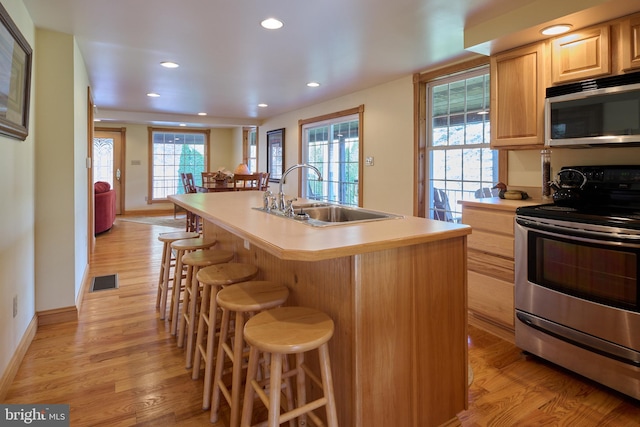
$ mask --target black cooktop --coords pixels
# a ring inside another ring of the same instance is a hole
[[[516,215],[565,221],[585,223],[634,229],[640,229],[640,165],[616,165],[614,166],[576,166],[566,167],[562,169],[572,169],[580,171],[586,176],[587,181],[580,193],[579,201],[572,203],[563,202],[561,206],[554,203],[541,205],[520,207],[516,211]]]

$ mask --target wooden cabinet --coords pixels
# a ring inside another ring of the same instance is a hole
[[[609,24],[578,31],[553,39],[551,49],[552,84],[559,84],[602,76],[611,74],[610,28]]]
[[[620,51],[621,71],[625,72],[632,71],[637,71],[640,67],[640,14],[635,14],[622,21],[620,25],[620,41],[619,39]]]
[[[468,275],[468,297],[469,323],[482,328],[513,342],[514,338],[514,223],[516,203],[507,202],[501,206],[488,205],[484,206],[478,203],[471,205],[463,203],[462,222],[472,227],[472,234],[468,236],[468,257],[467,261]]]
[[[490,60],[491,96],[491,148],[538,148],[544,144],[544,104],[546,84],[545,57],[546,45],[542,42],[494,55]]]

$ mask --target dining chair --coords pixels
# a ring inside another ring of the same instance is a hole
[[[269,179],[270,173],[266,172],[261,172],[263,173],[258,173],[260,174],[260,178],[258,188],[259,191],[265,191],[268,189],[269,185]]]
[[[216,182],[216,176],[218,175],[217,172],[201,172],[202,180],[202,186],[206,188],[210,186],[214,186]]]
[[[192,212],[187,210],[186,215],[186,231],[191,231],[200,232],[200,217]],[[196,188],[192,173],[180,173],[181,180],[183,185],[185,195],[186,194],[198,192]]]
[[[260,186],[261,177],[259,173],[255,173],[253,174],[234,174],[234,188],[236,191],[251,190],[260,190],[259,184]]]

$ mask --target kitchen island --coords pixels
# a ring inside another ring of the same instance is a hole
[[[205,236],[217,238],[219,247],[235,251],[239,262],[255,263],[260,269],[258,279],[283,283],[291,289],[287,305],[311,306],[326,312],[335,321],[335,333],[329,344],[339,423],[341,427],[435,426],[454,421],[457,414],[467,407],[467,328],[466,237],[472,230],[467,226],[413,217],[327,227],[313,227],[292,219],[276,216],[252,208],[262,206],[262,192],[200,193],[170,196],[171,201],[203,218]]]

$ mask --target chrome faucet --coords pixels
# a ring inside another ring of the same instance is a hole
[[[296,169],[303,168],[307,168],[312,170],[316,173],[318,177],[318,181],[323,181],[322,175],[319,169],[307,163],[297,164],[288,168],[283,174],[280,180],[279,186],[278,199],[278,206],[280,210],[284,212],[286,207],[285,196],[283,189],[283,184],[287,175],[292,171]]]

